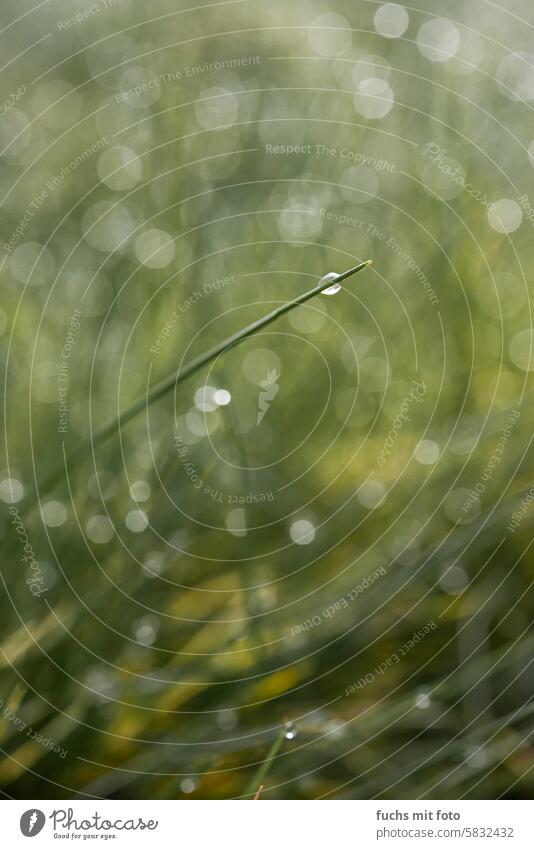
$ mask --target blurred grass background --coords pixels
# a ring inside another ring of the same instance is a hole
[[[532,10],[528,3],[381,4],[377,2],[224,2],[191,8],[165,0],[143,7],[131,1],[6,3],[2,6],[1,188],[3,232],[0,340],[5,372],[0,649],[0,785],[13,798],[228,798],[244,796],[279,736],[284,737],[264,779],[266,798],[524,798],[532,794],[532,523],[525,496],[532,487],[530,373],[534,367],[530,299],[534,238],[527,208],[534,164]],[[219,358],[202,375],[147,409],[119,433],[76,462],[64,458],[163,377],[275,306],[309,289],[325,274],[370,258],[375,262],[334,297],[320,296]],[[374,672],[429,622],[437,626],[381,675]],[[270,371],[280,389],[258,427],[258,400]],[[10,506],[17,510],[35,556],[33,572],[14,524]],[[424,386],[420,399],[407,401],[415,385]]]

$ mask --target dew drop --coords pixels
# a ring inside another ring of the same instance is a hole
[[[468,767],[472,769],[480,769],[487,765],[488,761],[488,756],[483,746],[472,745],[465,750],[465,762]]]
[[[304,519],[300,519],[292,523],[289,533],[292,540],[299,545],[306,545],[311,543],[315,540],[316,531],[315,526],[308,520]]]
[[[415,706],[421,710],[428,709],[431,705],[431,699],[429,691],[425,689],[417,691],[415,698]]]

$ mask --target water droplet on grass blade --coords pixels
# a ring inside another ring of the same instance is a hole
[[[294,739],[297,735],[297,731],[296,727],[294,723],[288,723],[286,727],[285,734],[285,738],[289,740],[290,740]]]
[[[342,288],[340,284],[336,284],[323,290],[322,295],[334,295],[338,293]],[[319,286],[331,280],[336,280],[339,275],[334,272],[330,272],[322,277],[319,282]]]
[[[213,399],[217,406],[227,406],[231,401],[231,393],[224,389],[217,389],[214,394]]]

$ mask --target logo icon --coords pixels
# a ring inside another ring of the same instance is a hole
[[[23,813],[20,819],[20,829],[23,835],[27,837],[33,837],[40,833],[44,826],[46,821],[45,813],[38,809],[30,809]]]
[[[278,381],[280,376],[276,369],[269,371],[266,378],[259,383],[263,390],[259,396],[257,418],[257,427],[258,427],[269,409],[272,402],[278,393],[279,389]]]

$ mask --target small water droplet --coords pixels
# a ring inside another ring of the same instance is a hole
[[[322,294],[327,295],[334,295],[338,293],[342,288],[340,284],[336,284],[323,290]],[[335,280],[339,275],[334,272],[330,272],[322,277],[318,284],[321,285],[331,280]]]
[[[220,712],[217,716],[217,724],[222,730],[227,731],[231,731],[236,727],[237,723],[237,717],[236,712],[230,709],[227,709]]]
[[[217,406],[227,406],[232,400],[230,392],[224,389],[219,389],[215,391],[213,398]]]
[[[297,731],[296,726],[292,723],[288,723],[286,727],[285,736],[286,739],[290,740],[294,739],[297,735]]]
[[[482,745],[478,746],[474,745],[468,747],[465,751],[465,762],[468,767],[472,769],[480,769],[486,766],[488,762],[488,756],[486,751]]]

